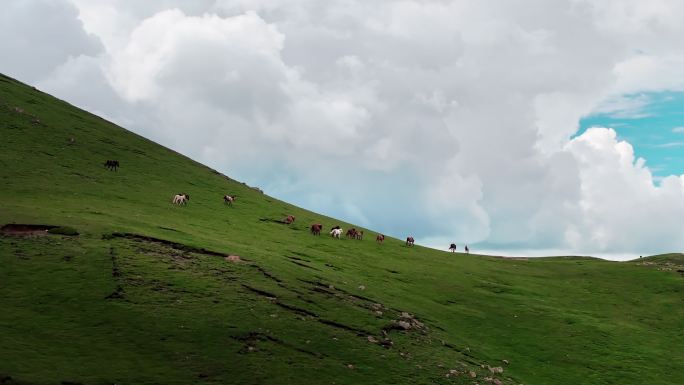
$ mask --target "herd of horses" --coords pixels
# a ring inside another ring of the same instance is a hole
[[[352,228],[346,231],[345,235],[347,239],[363,240],[364,232],[365,231]],[[178,205],[185,205],[190,199],[190,195],[183,193],[174,195],[172,203]],[[332,227],[329,234],[332,238],[341,239],[344,230],[338,225],[337,226]],[[323,229],[323,225],[319,223],[315,223],[310,226],[310,233],[315,236],[320,236]],[[231,207],[236,200],[236,196],[232,195],[223,195],[223,202]],[[278,222],[289,225],[295,222],[296,217],[292,215],[287,215],[284,220]],[[407,236],[405,245],[409,247],[414,246],[415,241],[413,236]],[[376,234],[376,242],[382,244],[385,239],[385,234]],[[457,247],[455,243],[452,243],[449,248],[450,252],[455,252]],[[467,245],[465,247],[465,252],[469,254],[469,249]]]
[[[185,193],[179,193],[174,196],[172,200],[172,204],[182,206],[187,205],[190,199],[190,195]],[[364,232],[351,227],[346,233],[346,238],[358,240],[363,240]],[[119,160],[107,160],[104,164],[105,168],[111,171],[116,171],[120,165]],[[319,223],[311,224],[310,231],[314,236],[320,236],[323,229],[323,225]],[[333,238],[340,239],[343,232],[339,225],[331,228],[329,235]],[[226,205],[232,206],[236,199],[236,195],[224,195],[223,200]],[[292,215],[288,215],[281,223],[289,225],[295,222],[296,217]],[[414,246],[415,239],[411,236],[407,236],[405,245],[409,247]],[[385,239],[385,234],[376,234],[376,242],[382,244]],[[456,244],[452,243],[449,248],[450,252],[455,252],[457,248]],[[469,253],[469,248],[465,244],[464,252]]]

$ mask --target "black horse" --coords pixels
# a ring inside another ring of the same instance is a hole
[[[109,170],[112,171],[117,171],[117,170],[120,165],[118,160],[108,160],[104,163],[104,167]]]

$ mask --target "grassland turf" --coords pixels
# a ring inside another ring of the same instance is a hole
[[[0,235],[0,383],[33,384],[474,384],[501,383],[506,384],[684,384],[684,276],[678,271],[683,263],[680,253],[620,263],[584,258],[506,259],[479,255],[452,254],[420,247],[406,248],[402,241],[389,238],[382,244],[374,243],[374,232],[365,229],[365,241],[311,236],[307,227],[313,223],[350,228],[349,224],[289,205],[91,114],[9,78],[0,75],[0,224],[36,224],[73,227],[80,235],[72,236],[35,232]],[[171,197],[182,192],[192,196],[188,206],[172,206]],[[107,171],[102,164],[109,159],[120,160],[119,171]],[[238,195],[232,208],[221,201],[224,194]],[[279,223],[288,213],[298,217],[292,226]],[[492,373],[488,367],[503,367],[503,373]]]

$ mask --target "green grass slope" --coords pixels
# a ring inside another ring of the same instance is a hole
[[[393,238],[379,246],[368,229],[364,241],[311,236],[307,226],[315,222],[349,228],[349,224],[309,212],[263,194],[143,138],[2,75],[0,81],[0,224],[39,224],[73,227],[79,236],[38,233],[28,236],[9,234],[0,236],[0,384],[483,384],[684,384],[684,278],[676,271],[650,268],[642,262],[618,263],[583,258],[513,259],[446,253],[420,247],[408,248]],[[192,197],[187,207],[172,206],[171,197],[185,191]],[[109,158],[122,162],[118,173],[105,170],[102,163]],[[235,193],[239,198],[233,207],[224,206],[221,196]],[[292,213],[298,220],[289,226],[277,222]],[[241,261],[230,261],[226,255],[240,255]]]

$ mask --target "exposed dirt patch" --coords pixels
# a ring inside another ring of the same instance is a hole
[[[158,243],[169,246],[172,248],[179,250],[203,254],[223,257],[225,258],[230,257],[230,254],[218,252],[201,248],[191,246],[171,241],[148,236],[141,235],[129,233],[122,233],[116,232],[111,234],[111,237],[116,237]]]
[[[0,232],[4,235],[25,236],[29,236],[33,235],[40,236],[49,235],[48,230],[59,227],[54,225],[28,224],[6,224],[0,228]]]

